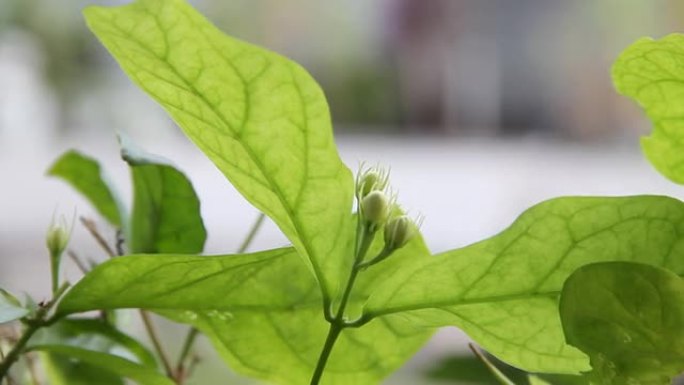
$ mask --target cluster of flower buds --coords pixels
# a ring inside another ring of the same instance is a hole
[[[373,233],[384,226],[384,233],[385,249],[393,251],[402,247],[410,241],[417,233],[417,225],[411,218],[402,214],[396,202],[396,196],[389,192],[389,172],[376,167],[359,172],[356,183],[356,194],[359,204],[359,214]]]

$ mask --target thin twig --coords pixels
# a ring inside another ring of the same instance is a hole
[[[115,257],[115,253],[103,236],[100,234],[94,221],[90,219],[84,217],[80,217],[79,220],[94,238],[100,246],[106,253],[110,258]]]
[[[149,315],[146,311],[141,309],[139,312],[141,317],[147,333],[164,367],[166,373],[169,378],[174,379],[174,373],[169,360],[162,346],[151,319]]]
[[[88,267],[85,264],[73,250],[69,250],[68,249],[67,254],[70,258],[84,275],[88,273],[89,271]]]
[[[244,253],[248,249],[261,226],[265,218],[265,214],[261,213],[260,212],[256,220],[253,224],[249,232],[240,246],[237,251],[238,254]]]

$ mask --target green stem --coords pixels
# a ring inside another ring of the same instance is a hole
[[[259,215],[256,220],[253,224],[249,232],[245,238],[241,245],[238,249],[237,253],[240,254],[245,252],[251,244],[255,236],[263,223],[265,216],[263,213],[259,213]]]
[[[32,336],[39,330],[44,327],[51,325],[59,319],[62,315],[55,315],[50,318],[46,319],[46,317],[49,312],[70,285],[66,283],[55,291],[53,298],[50,302],[38,310],[34,318],[27,320],[27,328],[12,348],[6,355],[0,364],[0,382],[8,376],[10,368],[19,358],[24,351],[26,345]]]
[[[50,258],[51,277],[52,289],[52,295],[54,296],[59,289],[59,270],[61,255],[55,255],[51,253]]]
[[[311,379],[310,385],[318,385],[325,369],[326,365],[335,343],[340,334],[347,326],[344,320],[344,313],[359,272],[362,270],[357,267],[362,263],[376,233],[364,224],[357,236],[358,247],[350,275],[347,282],[338,310],[333,319],[326,318],[330,324],[330,328],[314,372]],[[323,310],[327,314],[328,308]],[[358,237],[362,240],[358,243]]]
[[[330,327],[325,343],[318,360],[317,365],[311,379],[310,385],[318,385],[322,376],[324,370],[335,343],[339,335],[344,328],[343,324],[337,323],[331,323]]]

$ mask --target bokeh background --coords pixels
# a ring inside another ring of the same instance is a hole
[[[376,0],[190,0],[225,32],[298,60],[321,84],[329,100],[341,155],[353,171],[363,161],[391,166],[401,204],[426,216],[423,231],[429,246],[436,252],[466,245],[500,231],[528,206],[558,195],[616,195],[658,193],[679,196],[681,190],[657,174],[641,157],[637,138],[649,132],[649,124],[635,105],[612,90],[609,67],[621,50],[641,36],[657,37],[684,29],[684,2],[674,0]],[[146,149],[169,158],[190,175],[203,202],[203,212],[210,236],[207,246],[208,254],[234,251],[256,214],[202,154],[188,143],[164,112],[129,82],[84,25],[80,12],[91,0],[0,0],[0,286],[18,293],[25,292],[41,300],[49,294],[47,255],[43,245],[44,232],[54,215],[83,216],[97,220],[104,234],[114,237],[89,206],[65,185],[43,175],[49,164],[62,152],[73,147],[100,159],[125,198],[131,189],[125,165],[119,160],[115,132],[125,131]],[[403,369],[388,380],[388,384],[462,384],[467,338],[456,330],[445,330]],[[206,385],[222,383],[230,376],[205,345],[201,353],[204,359],[195,383]],[[84,257],[100,260],[104,257],[82,227],[75,225],[71,248]],[[287,242],[269,222],[255,240],[253,250],[281,245]],[[74,282],[80,275],[71,265],[63,273]],[[174,325],[159,321],[171,335],[179,330]],[[99,0],[100,5],[117,5],[125,1]],[[132,315],[129,321],[133,330],[138,323]],[[232,383],[252,383],[236,379]]]

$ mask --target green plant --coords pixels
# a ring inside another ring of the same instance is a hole
[[[376,384],[419,350],[437,327],[457,326],[498,359],[529,372],[578,374],[604,384],[665,383],[682,368],[682,285],[677,274],[684,274],[684,203],[664,196],[557,198],[532,207],[500,234],[467,247],[431,256],[414,221],[405,216],[388,192],[388,176],[379,169],[363,169],[355,179],[338,157],[325,98],[315,81],[298,64],[271,52],[224,35],[182,0],[139,0],[129,5],[112,8],[90,7],[85,12],[87,23],[133,81],[167,110],[184,132],[218,167],[247,200],[277,224],[293,246],[267,251],[217,256],[200,256],[206,235],[196,195],[188,179],[165,160],[143,153],[122,137],[122,156],[131,168],[134,190],[133,209],[128,213],[104,178],[97,162],[77,152],[66,153],[49,171],[77,188],[120,233],[123,243],[113,248],[102,242],[112,259],[92,269],[73,288],[55,279],[53,300],[29,309],[4,291],[0,297],[0,321],[22,320],[26,327],[0,364],[0,380],[7,377],[11,366],[23,353],[42,350],[53,383],[122,383],[123,376],[144,384],[182,384],[187,377],[189,352],[199,331],[208,337],[225,362],[236,372],[280,384]],[[668,177],[683,184],[681,131],[682,36],[674,35],[659,42],[641,40],[623,54],[613,70],[619,91],[636,97],[656,123],[654,135],[643,142],[648,158]],[[191,326],[178,363],[174,367],[157,338],[148,311]],[[117,328],[116,309],[139,308],[165,374],[160,373],[152,353]],[[66,232],[49,236],[54,271],[58,271]],[[98,318],[76,318],[77,313],[100,311]],[[75,363],[88,370],[72,370]],[[537,376],[529,382],[544,383]]]

